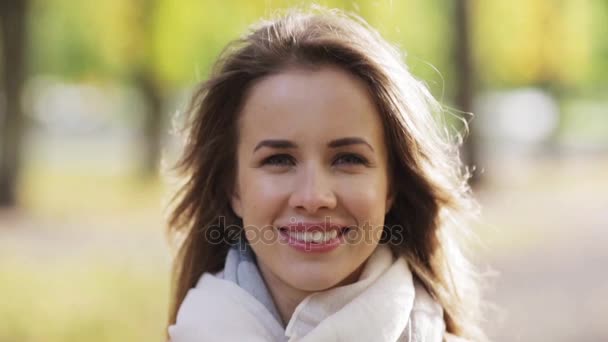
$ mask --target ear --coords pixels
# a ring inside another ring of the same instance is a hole
[[[238,185],[235,185],[235,189],[234,189],[232,194],[231,195],[231,205],[232,209],[237,216],[242,219],[242,202],[240,196],[239,189]]]

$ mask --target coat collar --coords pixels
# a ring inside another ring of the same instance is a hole
[[[445,327],[441,308],[415,280],[404,258],[394,259],[389,247],[380,245],[369,258],[359,280],[355,283],[316,293],[307,297],[298,305],[285,329],[279,323],[271,310],[251,293],[232,281],[224,279],[224,272],[214,275],[205,273],[194,288],[189,291],[179,310],[176,324],[168,328],[172,342],[188,342],[214,340],[281,341],[338,341],[342,340],[373,341],[441,341]]]

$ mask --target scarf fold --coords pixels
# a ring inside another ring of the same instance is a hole
[[[369,258],[358,281],[352,284],[314,293],[305,298],[296,308],[286,328],[282,327],[280,317],[271,296],[257,267],[254,255],[249,246],[241,245],[231,248],[227,256],[224,270],[216,275],[205,273],[194,288],[188,292],[178,312],[176,324],[169,327],[169,335],[172,342],[219,341],[297,341],[301,342],[324,341],[386,341],[429,342],[442,341],[445,329],[442,308],[413,277],[404,258],[395,258],[387,246],[380,245]]]
[[[223,271],[223,279],[234,283],[250,294],[263,305],[267,308],[280,325],[282,320],[278,311],[261,275],[257,266],[255,255],[249,244],[240,240],[237,245],[231,248],[228,253]]]

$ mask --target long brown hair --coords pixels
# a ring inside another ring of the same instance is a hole
[[[387,215],[385,225],[403,227],[403,239],[390,245],[396,253],[405,257],[416,276],[443,307],[447,332],[476,341],[485,339],[479,325],[480,311],[479,291],[474,271],[464,254],[459,239],[467,234],[465,218],[476,213],[476,206],[467,183],[468,176],[459,159],[457,140],[441,130],[441,108],[424,85],[413,77],[404,64],[398,50],[393,47],[359,17],[336,10],[315,9],[311,11],[292,10],[276,19],[261,22],[242,38],[231,43],[222,54],[211,73],[211,77],[196,90],[186,117],[184,150],[175,168],[184,182],[175,195],[169,219],[168,232],[175,245],[169,324],[175,324],[177,312],[188,290],[192,288],[203,273],[221,271],[232,237],[226,227],[242,227],[242,222],[231,209],[230,202],[235,176],[238,137],[237,119],[247,91],[255,81],[291,66],[314,68],[326,64],[336,65],[359,77],[366,83],[381,116],[388,149],[391,174],[391,190],[395,195],[395,201]]]

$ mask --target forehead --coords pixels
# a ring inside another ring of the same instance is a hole
[[[338,137],[358,135],[371,140],[377,144],[383,141],[381,119],[365,82],[348,72],[337,67],[325,66],[318,69],[291,68],[260,80],[254,84],[248,93],[239,119],[240,135],[243,140],[274,138],[331,140]]]

